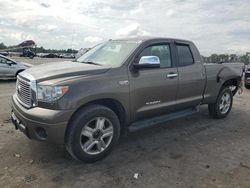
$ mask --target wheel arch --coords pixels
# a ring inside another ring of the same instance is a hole
[[[17,71],[15,75],[16,78],[17,76],[20,72],[21,72],[25,70],[26,69],[21,69]]]
[[[236,89],[232,90],[232,92],[234,96],[237,92],[240,86],[241,81],[241,77],[235,77],[233,78],[232,78],[225,80],[221,86],[220,91],[224,88],[226,87],[235,86],[235,88]]]
[[[101,98],[103,99],[98,99],[90,101],[84,104],[79,106],[73,113],[70,118],[65,132],[65,139],[67,134],[70,123],[74,118],[81,109],[82,111],[82,109],[92,105],[101,105],[106,107],[112,110],[117,116],[120,122],[121,134],[125,135],[127,132],[127,123],[126,119],[127,115],[124,107],[122,104],[122,103],[115,99],[109,98]]]

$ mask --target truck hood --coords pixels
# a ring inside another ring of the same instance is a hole
[[[32,75],[35,79],[39,81],[43,81],[53,79],[68,77],[75,76],[83,76],[100,74],[105,72],[111,68],[96,65],[81,63],[69,61],[63,61],[65,62],[60,62],[41,64],[43,65],[34,66],[26,70],[25,69],[25,73]]]

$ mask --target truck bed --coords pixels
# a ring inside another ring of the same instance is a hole
[[[243,70],[244,64],[242,63],[224,63],[220,64],[208,63],[204,63],[204,65],[206,73],[206,84],[204,92],[204,98],[203,103],[210,103],[215,101],[219,91],[222,83],[226,80],[228,80],[232,78],[238,78],[238,81],[240,81],[243,74]]]

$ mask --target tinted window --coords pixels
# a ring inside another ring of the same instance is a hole
[[[186,66],[194,64],[194,62],[192,54],[190,49],[189,46],[181,45],[177,45],[177,49],[179,61],[179,64],[177,65],[182,66]]]
[[[139,57],[139,58],[143,56],[155,56],[159,57],[160,61],[160,67],[171,67],[172,63],[171,62],[171,58],[170,49],[169,45],[165,44],[161,45],[156,45],[150,46],[144,49],[141,53]]]

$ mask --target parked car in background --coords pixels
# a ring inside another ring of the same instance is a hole
[[[0,79],[3,79],[16,78],[19,73],[32,66],[32,65],[25,63],[21,63],[6,57],[2,55],[0,55]]]
[[[0,52],[0,55],[7,56],[10,54],[7,52]]]
[[[245,73],[245,88],[250,89],[250,66],[246,66]]]
[[[75,54],[69,53],[63,53],[65,54],[60,54],[59,57],[61,58],[70,59],[74,59],[75,58]]]
[[[36,56],[35,52],[34,52],[30,49],[29,48],[25,49],[24,47],[23,52],[20,56],[21,57],[30,57],[28,58],[32,59]]]
[[[53,53],[48,53],[50,54],[46,54],[40,57],[44,58],[59,58],[61,57],[57,54]]]

